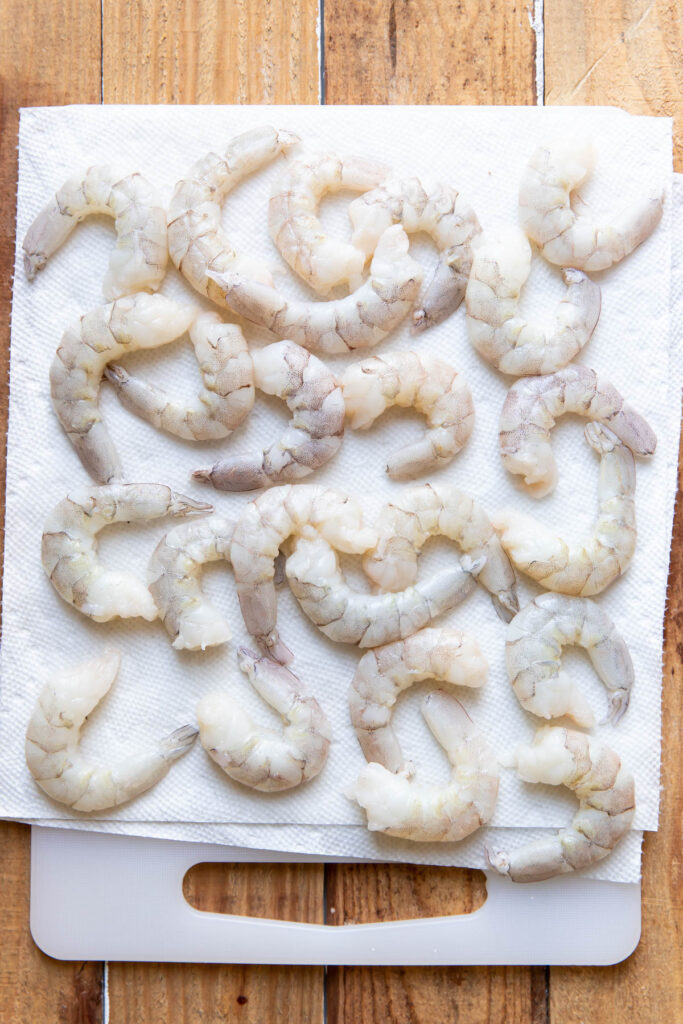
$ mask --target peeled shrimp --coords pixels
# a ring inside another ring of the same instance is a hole
[[[253,454],[237,455],[221,460],[209,469],[199,469],[192,474],[195,478],[208,481],[219,490],[240,491],[295,481],[309,475],[335,455],[343,440],[345,408],[341,389],[331,371],[316,357],[300,346],[288,341],[281,341],[252,352],[254,383],[261,391],[284,399],[293,415],[291,424],[280,439],[265,450]]]
[[[313,529],[296,538],[293,552],[286,561],[286,573],[291,589],[305,614],[328,637],[337,642],[356,644],[362,648],[378,646],[402,639],[420,630],[436,616],[460,603],[472,592],[483,563],[464,559],[462,565],[456,565],[398,593],[370,594],[352,590],[345,581],[334,548]]]
[[[132,376],[121,366],[112,364],[104,368],[104,375],[115,388],[118,398],[125,407],[157,428],[187,440],[210,440],[226,437],[245,419],[254,404],[254,390],[252,364],[242,331],[237,325],[223,323],[216,313],[206,312],[199,315],[189,329],[202,380],[202,388],[193,404],[172,400],[163,389]]]
[[[245,132],[232,139],[221,156],[211,151],[191,167],[186,178],[176,185],[169,207],[168,226],[168,244],[172,261],[196,290],[221,306],[226,306],[223,292],[212,279],[211,273],[239,273],[268,285],[272,284],[272,276],[263,263],[249,256],[237,253],[221,227],[221,204],[231,190],[249,174],[267,164],[299,142],[297,135],[268,127],[262,127]]]
[[[366,556],[363,563],[365,573],[385,591],[400,591],[416,581],[418,553],[429,537],[444,536],[452,540],[471,558],[484,561],[477,580],[490,592],[496,612],[507,622],[518,610],[515,574],[487,515],[477,501],[467,494],[449,485],[437,486],[430,484],[409,489],[381,511],[376,525],[379,535],[379,542]]]
[[[577,269],[564,269],[563,276],[567,290],[556,311],[554,329],[549,332],[520,316],[518,306],[521,291],[530,273],[531,249],[523,233],[516,229],[509,229],[496,238],[488,238],[476,248],[466,294],[468,334],[474,347],[487,361],[504,373],[519,376],[551,373],[567,365],[591,338],[600,314],[601,294],[599,286]]]
[[[516,567],[547,589],[571,595],[592,596],[601,592],[626,571],[634,554],[636,541],[635,496],[635,466],[631,450],[606,428],[597,423],[589,423],[584,430],[586,440],[601,457],[598,491],[599,505],[598,517],[589,538],[584,543],[568,543],[534,518],[512,509],[504,509],[492,516],[493,525],[499,533],[501,542]]]
[[[209,272],[228,306],[248,320],[265,327],[281,338],[291,340],[314,352],[333,354],[372,347],[388,335],[405,317],[419,290],[422,278],[421,266],[409,256],[408,237],[399,225],[387,229],[379,241],[372,260],[369,279],[351,294],[343,298],[325,302],[288,300],[274,288],[263,284],[243,273],[229,272]]]
[[[635,814],[635,792],[633,776],[622,765],[618,755],[596,739],[577,731],[547,725],[538,730],[531,745],[520,746],[516,753],[518,775],[527,782],[564,785],[575,793],[579,800],[579,808],[570,826],[549,837],[529,843],[508,854],[499,850],[487,850],[491,867],[516,882],[534,882],[589,866],[607,857],[616,844],[630,829]]]
[[[117,241],[103,285],[104,297],[110,300],[144,290],[156,291],[164,276],[168,255],[166,215],[155,189],[138,173],[119,179],[108,166],[95,166],[88,169],[82,178],[70,178],[58,191],[51,202],[36,218],[29,229],[23,243],[25,271],[30,282],[45,265],[50,256],[63,244],[79,222],[93,214],[104,214],[114,218]]]
[[[88,812],[106,810],[127,802],[150,788],[166,775],[172,763],[189,750],[197,736],[197,730],[190,726],[181,727],[159,742],[147,753],[132,756],[107,768],[97,768],[79,749],[80,731],[87,718],[111,687],[119,671],[120,655],[117,650],[106,648],[100,657],[88,660],[69,670],[58,673],[43,688],[27,728],[25,750],[28,767],[39,786],[54,800],[64,804],[76,811]]]
[[[162,346],[181,336],[189,327],[196,314],[195,308],[179,305],[164,296],[140,293],[126,297],[87,313],[64,333],[50,369],[51,394],[56,413],[85,468],[97,482],[109,483],[121,479],[122,472],[116,448],[101,417],[99,406],[99,392],[103,371],[109,362],[129,352]]]
[[[171,530],[161,539],[150,560],[147,577],[149,590],[159,610],[159,615],[176,649],[201,650],[227,642],[231,636],[231,630],[224,618],[202,592],[200,578],[202,566],[207,563],[222,560],[228,561],[234,523],[215,513],[196,522],[183,523]]]
[[[422,701],[421,711],[434,737],[444,749],[453,768],[449,782],[445,784],[426,783],[413,780],[406,770],[396,774],[377,763],[370,763],[362,769],[355,783],[347,792],[366,812],[369,830],[415,841],[460,841],[491,820],[497,798],[499,779],[496,757],[460,703],[447,693],[436,690]]]
[[[592,709],[560,664],[562,648],[566,644],[577,644],[586,649],[598,675],[610,693],[608,721],[616,723],[627,709],[634,680],[634,670],[629,650],[608,615],[589,599],[573,598],[547,593],[539,596],[517,614],[508,626],[506,638],[506,659],[509,678],[521,705],[528,711],[547,719],[567,714],[578,724],[589,728],[596,724]]]
[[[448,364],[434,356],[412,352],[370,357],[347,368],[342,379],[342,384],[347,415],[352,429],[367,429],[389,406],[413,407],[427,417],[428,428],[422,440],[402,448],[389,458],[386,471],[394,480],[409,479],[446,465],[466,445],[474,424],[474,409],[470,390],[464,378]]]
[[[210,757],[232,778],[243,785],[266,792],[280,791],[293,788],[315,777],[325,764],[332,735],[330,723],[316,700],[305,692],[299,679],[284,666],[241,647],[239,665],[261,697],[281,715],[286,724],[282,733],[256,725],[240,705],[227,692],[218,692],[207,695],[198,703],[197,712],[201,742]]]
[[[400,224],[407,233],[423,231],[431,236],[439,250],[439,261],[419,309],[413,313],[414,330],[422,330],[443,320],[458,308],[464,296],[472,261],[472,244],[481,230],[476,214],[456,190],[441,183],[428,195],[417,178],[387,182],[350,203],[349,212],[354,229],[352,243],[367,254],[373,252],[380,237],[391,224]]]
[[[388,175],[388,168],[360,158],[351,157],[343,160],[331,154],[290,161],[269,202],[269,225],[271,237],[285,260],[316,292],[325,296],[333,286],[348,282],[352,290],[361,286],[366,254],[354,246],[326,235],[317,216],[318,205],[323,195],[344,190],[365,191],[378,185]]]
[[[362,505],[336,490],[301,484],[274,488],[261,494],[244,508],[235,528],[230,552],[242,613],[248,630],[271,657],[282,662],[291,660],[292,655],[280,640],[277,630],[277,599],[274,582],[275,561],[281,546],[290,536],[298,534],[309,524],[340,550],[349,553],[362,553],[376,543],[377,533],[364,525]]]
[[[554,490],[557,480],[557,468],[550,443],[550,433],[558,416],[571,412],[604,424],[636,455],[649,456],[655,451],[657,440],[655,434],[643,418],[629,406],[611,384],[598,378],[594,371],[582,366],[574,365],[547,376],[525,378],[515,382],[510,389],[503,405],[499,428],[500,451],[504,466],[511,473],[522,476],[528,492],[538,499]]]
[[[351,721],[367,762],[379,763],[392,772],[401,772],[405,764],[398,738],[391,722],[394,706],[399,695],[415,683],[430,678],[460,686],[479,687],[486,681],[488,665],[475,641],[458,630],[426,628],[405,639],[370,651],[360,659],[348,693]]]
[[[140,616],[149,621],[158,618],[158,610],[144,582],[131,572],[106,569],[99,560],[97,550],[97,535],[101,529],[114,523],[148,521],[167,516],[183,516],[212,511],[212,506],[195,500],[159,484],[144,483],[140,484],[123,484],[76,489],[55,506],[45,522],[42,540],[42,561],[46,574],[61,597],[78,610],[98,622],[104,622],[116,617],[127,618]]]
[[[519,201],[521,223],[527,235],[539,245],[542,254],[550,263],[591,271],[604,270],[625,257],[649,236],[662,218],[663,193],[653,193],[633,207],[620,213],[612,224],[596,222],[587,212],[576,213],[570,206],[570,194],[583,183],[593,170],[596,154],[593,144],[584,139],[569,139],[538,148],[529,161],[520,186]]]

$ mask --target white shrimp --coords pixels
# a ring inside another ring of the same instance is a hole
[[[571,412],[606,425],[635,455],[648,456],[656,450],[656,436],[645,420],[627,404],[611,384],[599,379],[594,370],[574,364],[551,375],[519,379],[512,385],[504,402],[499,425],[499,444],[503,464],[510,473],[521,476],[530,495],[539,499],[555,489],[558,473],[550,442],[550,433],[558,417]]]
[[[178,338],[188,329],[196,314],[194,307],[178,305],[164,296],[139,293],[98,308],[86,314],[64,333],[50,369],[51,393],[56,414],[87,471],[97,482],[108,483],[121,479],[122,472],[116,448],[101,417],[99,406],[99,392],[103,371],[109,362],[129,352],[162,346]]]
[[[241,491],[296,481],[305,477],[327,462],[336,454],[343,440],[345,409],[342,391],[333,373],[315,356],[300,346],[286,340],[252,351],[254,383],[262,392],[284,399],[293,415],[291,424],[279,440],[263,451],[220,459],[212,468],[195,470],[194,478],[208,481],[218,490]]]
[[[586,440],[601,457],[598,491],[598,517],[589,538],[582,543],[568,543],[534,518],[510,508],[501,510],[491,517],[502,544],[516,567],[548,590],[585,597],[600,593],[626,571],[634,554],[636,542],[635,491],[636,480],[633,454],[611,431],[597,423],[589,423],[584,430]]]
[[[517,229],[509,229],[495,238],[488,237],[476,248],[466,294],[468,335],[474,347],[490,363],[504,373],[519,376],[551,373],[567,365],[588,342],[598,322],[601,306],[601,288],[581,271],[571,268],[562,271],[567,290],[556,311],[554,328],[548,331],[519,315],[520,293],[529,275],[531,266],[531,248],[523,233]]]
[[[336,285],[347,282],[353,290],[361,286],[366,254],[355,246],[326,236],[317,214],[319,201],[326,194],[346,190],[364,192],[377,186],[388,175],[388,167],[355,157],[341,159],[332,153],[290,161],[269,202],[269,234],[286,261],[318,294],[325,295]]]
[[[367,254],[373,252],[380,237],[391,224],[400,224],[407,233],[426,232],[432,237],[439,251],[439,262],[424,295],[421,308],[414,310],[413,329],[421,330],[442,321],[458,308],[464,296],[472,261],[472,244],[481,230],[476,214],[454,188],[439,183],[429,195],[417,178],[387,182],[350,203],[349,212],[354,229],[352,243]]]
[[[101,655],[55,675],[43,688],[27,728],[25,749],[27,765],[37,783],[49,797],[77,811],[87,812],[107,810],[129,801],[150,788],[165,776],[173,762],[189,750],[197,737],[197,730],[190,726],[181,727],[160,741],[148,752],[130,756],[109,767],[97,767],[79,750],[80,730],[87,718],[109,690],[119,672],[120,652],[107,647]]]
[[[433,735],[445,751],[452,766],[451,778],[447,784],[426,783],[413,779],[407,771],[394,773],[378,763],[370,763],[362,769],[356,781],[347,792],[366,812],[369,830],[419,842],[460,841],[491,820],[498,794],[499,774],[495,755],[460,703],[445,692],[437,690],[428,695],[421,704],[421,711]]]
[[[251,173],[267,164],[299,142],[299,138],[291,132],[262,127],[238,135],[229,142],[222,156],[211,151],[191,167],[187,177],[176,185],[169,207],[168,226],[168,242],[171,259],[192,286],[200,293],[220,305],[225,306],[224,294],[211,278],[211,272],[242,274],[268,285],[272,284],[272,276],[263,263],[247,255],[237,253],[221,227],[221,204],[232,189]]]
[[[362,648],[378,646],[400,640],[420,630],[438,615],[460,603],[473,591],[477,575],[481,572],[482,560],[474,562],[468,559],[398,593],[370,594],[352,590],[345,580],[334,548],[312,528],[296,539],[293,552],[286,561],[286,573],[291,589],[305,614],[329,638],[336,642],[356,644]]]
[[[369,279],[349,296],[324,302],[288,300],[276,290],[244,274],[228,272],[209,274],[230,308],[250,321],[265,327],[280,338],[291,340],[314,352],[334,354],[372,347],[388,335],[406,316],[419,290],[422,278],[422,268],[408,253],[408,237],[399,225],[387,229],[379,241],[372,260]]]
[[[30,282],[50,257],[65,241],[80,221],[93,214],[104,214],[114,218],[117,242],[109,261],[109,268],[103,284],[104,297],[110,301],[138,291],[156,291],[164,277],[168,255],[166,214],[155,189],[138,173],[118,179],[109,166],[93,166],[82,175],[69,179],[57,192],[48,206],[36,217],[26,235],[23,245],[25,271]]]
[[[196,317],[189,330],[202,380],[202,388],[194,403],[179,402],[169,397],[166,391],[129,374],[123,367],[113,364],[104,367],[104,375],[114,387],[121,403],[130,411],[151,423],[155,427],[187,440],[213,440],[226,437],[241,424],[252,408],[255,396],[252,363],[242,331],[238,325],[223,323],[217,313],[205,312]]]
[[[309,523],[340,550],[349,553],[362,553],[377,542],[376,532],[364,525],[362,504],[338,491],[312,485],[274,487],[260,495],[243,509],[235,528],[230,553],[241,609],[247,629],[270,656],[282,662],[291,660],[292,655],[279,638],[277,630],[277,599],[274,581],[275,563],[280,547],[290,536],[299,534]]]
[[[417,559],[420,550],[429,537],[443,536],[452,540],[471,558],[484,561],[477,580],[490,592],[495,609],[506,622],[519,610],[515,575],[509,560],[496,535],[491,522],[481,506],[474,498],[450,485],[437,486],[428,484],[407,490],[382,510],[376,524],[379,535],[379,542],[365,557],[363,567],[368,576],[385,591],[398,591],[414,583],[417,577]]]
[[[98,622],[104,622],[116,617],[127,618],[140,616],[149,621],[158,618],[158,610],[143,580],[130,572],[107,569],[100,561],[97,552],[97,535],[101,529],[112,524],[154,520],[166,516],[183,516],[212,511],[212,506],[195,500],[159,484],[141,483],[79,488],[71,493],[54,507],[45,522],[42,540],[42,561],[46,574],[61,597],[78,610]]]
[[[608,721],[616,723],[627,709],[634,680],[634,670],[628,647],[607,614],[588,598],[574,598],[547,593],[537,597],[516,615],[507,628],[506,641],[506,661],[509,678],[520,704],[528,711],[546,719],[568,715],[578,724],[590,728],[596,723],[590,705],[561,666],[560,662],[563,645],[576,644],[586,649],[597,674],[610,693]]]
[[[239,652],[239,666],[261,697],[281,715],[286,725],[281,733],[255,724],[241,705],[225,692],[216,692],[203,697],[197,707],[200,741],[211,758],[232,778],[243,785],[262,791],[273,792],[294,788],[316,776],[325,765],[332,736],[330,723],[316,699],[306,693],[299,679],[282,665],[242,647]]]
[[[221,560],[229,561],[234,522],[215,514],[194,522],[184,523],[169,531],[159,542],[150,560],[147,576],[149,590],[159,610],[159,615],[177,650],[201,650],[227,642],[231,636],[231,630],[225,619],[203,593],[200,584],[200,573],[204,564]]]
[[[486,680],[488,666],[475,640],[458,630],[425,628],[403,640],[370,650],[359,661],[349,690],[349,709],[353,727],[367,761],[379,763],[392,772],[399,772],[406,766],[399,741],[391,722],[394,706],[400,694],[415,683],[430,678],[460,686],[481,687]]]
[[[539,147],[531,157],[522,179],[519,192],[520,219],[526,234],[539,245],[542,254],[549,262],[590,272],[604,270],[625,257],[649,236],[661,219],[663,204],[663,192],[653,193],[633,207],[620,213],[612,223],[598,223],[586,212],[576,213],[570,206],[570,195],[592,172],[596,158],[595,148],[588,140],[571,138]]]
[[[401,352],[369,357],[347,368],[341,380],[347,416],[353,429],[367,429],[390,406],[413,407],[427,418],[428,429],[422,439],[400,449],[390,456],[386,468],[388,475],[395,480],[410,479],[448,464],[468,441],[474,425],[474,408],[471,393],[466,381],[451,365],[434,356],[412,352]]]
[[[518,775],[526,782],[564,785],[575,793],[579,800],[579,809],[568,827],[549,837],[529,843],[509,853],[498,850],[486,849],[491,867],[515,882],[534,882],[587,867],[607,857],[616,844],[631,828],[635,811],[635,790],[633,776],[622,765],[618,755],[599,741],[581,732],[553,726],[545,726],[537,731],[532,744],[519,746],[516,753]]]

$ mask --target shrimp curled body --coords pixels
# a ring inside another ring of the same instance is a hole
[[[140,616],[149,621],[158,618],[158,610],[144,582],[131,572],[107,569],[99,560],[97,550],[97,533],[106,526],[121,522],[149,521],[166,516],[185,516],[212,510],[211,506],[178,493],[163,485],[144,483],[85,488],[73,491],[53,508],[45,523],[42,541],[42,563],[50,582],[65,601],[97,622],[104,622],[116,617],[127,618]]]
[[[598,378],[593,370],[576,364],[552,374],[520,379],[510,388],[502,409],[499,427],[499,444],[503,464],[510,473],[522,476],[528,493],[534,497],[542,497],[554,490],[557,480],[557,468],[550,442],[550,433],[558,417],[571,412],[603,424],[636,455],[649,456],[655,451],[657,439],[647,422],[627,404],[611,384]]]
[[[239,491],[292,482],[304,478],[329,461],[338,451],[343,439],[345,410],[342,391],[331,371],[314,355],[290,341],[281,341],[252,352],[254,383],[263,392],[284,399],[292,413],[291,424],[279,440],[263,451],[252,454],[238,455],[223,459],[210,468],[196,470],[192,476],[209,482],[219,490]]]
[[[500,510],[491,518],[502,544],[516,567],[547,589],[566,594],[587,597],[600,593],[626,571],[633,557],[636,542],[635,489],[636,480],[633,453],[610,431],[599,423],[589,423],[584,430],[586,440],[601,457],[598,491],[598,516],[590,536],[583,543],[568,543],[534,518],[510,508]]]
[[[635,811],[635,790],[633,776],[623,767],[617,754],[596,739],[579,732],[554,726],[547,726],[538,730],[531,745],[518,747],[516,754],[518,775],[526,782],[564,785],[575,793],[579,800],[579,808],[570,825],[552,836],[528,844],[509,853],[491,849],[487,851],[491,866],[515,882],[534,882],[590,866],[607,857],[616,844],[631,827]]]
[[[452,766],[451,778],[446,785],[423,782],[413,779],[407,771],[393,773],[379,763],[370,763],[364,767],[348,793],[365,810],[369,829],[413,841],[460,841],[491,820],[497,798],[499,777],[495,755],[460,703],[447,693],[438,690],[429,694],[422,703],[421,711],[433,735],[445,751]]]
[[[230,695],[220,692],[207,695],[198,703],[197,712],[201,742],[209,755],[231,778],[244,785],[261,791],[272,792],[290,789],[310,780],[320,772],[326,761],[331,739],[331,727],[317,700],[305,692],[299,679],[282,665],[242,647],[239,664],[260,696],[280,714],[286,723],[281,733],[258,726]]]
[[[547,331],[520,316],[518,307],[521,290],[529,275],[531,264],[531,249],[523,233],[517,230],[509,230],[496,239],[488,238],[476,248],[466,294],[468,334],[473,345],[484,358],[503,373],[520,376],[552,373],[568,364],[589,341],[597,324],[601,307],[600,287],[581,271],[571,268],[562,271],[567,290],[556,311],[554,330]]]
[[[95,166],[88,169],[83,177],[70,179],[59,189],[52,201],[38,216],[31,225],[23,243],[25,272],[30,281],[44,266],[51,255],[63,244],[79,222],[92,214],[104,214],[114,218],[117,240],[103,285],[104,298],[112,300],[140,291],[156,291],[164,277],[168,255],[166,213],[155,190],[139,173],[132,174],[119,180],[108,166]]]
[[[43,688],[27,728],[25,750],[28,767],[38,784],[48,796],[76,811],[87,812],[107,810],[129,801],[154,785],[165,776],[171,765],[190,748],[197,736],[197,730],[190,726],[181,727],[164,739],[148,752],[133,756],[109,767],[96,767],[79,750],[80,730],[89,715],[111,687],[119,669],[120,653],[108,647],[100,657],[88,660],[69,670],[57,674]]]
[[[560,664],[561,651],[565,644],[576,644],[586,649],[598,675],[610,693],[608,720],[616,723],[627,709],[634,680],[634,669],[627,646],[607,614],[588,598],[573,598],[547,593],[537,597],[516,615],[507,628],[506,643],[506,663],[511,684],[522,706],[539,717],[550,718],[569,715],[580,725],[590,728],[596,721],[589,704]]]
[[[422,440],[407,446],[390,456],[387,466],[387,474],[395,480],[410,479],[446,465],[467,443],[474,425],[474,408],[470,390],[464,378],[447,363],[433,356],[406,351],[368,358],[347,368],[342,379],[342,384],[347,416],[353,429],[367,429],[389,406],[412,407],[426,416],[428,428]]]
[[[585,140],[570,139],[550,146],[539,147],[529,161],[520,186],[519,203],[521,224],[528,236],[539,245],[543,256],[550,262],[562,266],[574,267],[588,272],[604,270],[626,257],[650,235],[661,219],[663,206],[663,193],[651,194],[630,209],[622,211],[612,223],[597,223],[586,213],[576,214],[570,204],[570,195],[592,172],[596,158],[595,148]]]
[[[349,706],[351,721],[367,762],[379,763],[392,772],[404,770],[405,764],[398,738],[391,722],[394,706],[400,694],[415,683],[431,678],[460,686],[479,687],[486,681],[488,665],[475,641],[458,630],[425,628],[404,640],[373,649],[360,658],[349,692]]]

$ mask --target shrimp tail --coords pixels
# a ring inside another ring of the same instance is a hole
[[[198,730],[194,727],[190,725],[186,725],[177,729],[172,733],[160,741],[159,748],[161,754],[165,761],[171,762],[177,760],[187,752],[194,743],[198,735]]]
[[[182,516],[213,512],[213,506],[208,503],[199,501],[178,492],[172,492],[170,505],[168,514]]]

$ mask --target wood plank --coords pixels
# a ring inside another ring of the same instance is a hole
[[[48,12],[38,0],[5,0],[3,7],[3,29],[0,36],[0,190],[4,200],[0,207],[0,410],[0,433],[6,434],[7,420],[10,318],[16,207],[18,107],[22,106],[60,104],[68,102],[100,102],[100,7],[96,0],[54,0]],[[29,827],[2,821],[0,825],[0,899],[3,908],[0,921],[0,1021],[9,1022],[41,1021],[45,1024],[93,1024],[102,1020],[102,964],[55,962],[39,951],[29,933]],[[0,445],[0,475],[4,495],[5,444]],[[4,525],[4,501],[0,510],[0,525]],[[71,31],[74,24],[79,25],[79,33]]]
[[[319,94],[319,62],[316,30],[317,0],[271,0],[263,5],[244,0],[151,0],[127,5],[116,0],[103,0],[103,99],[107,103],[318,103]]]
[[[357,0],[352,5],[343,0],[326,0],[324,7],[324,66],[325,102],[333,104],[355,103],[480,104],[527,104],[535,101],[535,38],[529,20],[529,4],[518,0],[496,3],[467,0]]]
[[[201,911],[228,914],[248,914],[253,917],[319,924],[324,921],[324,908],[322,896],[322,870],[319,865],[303,864],[220,863],[208,862],[195,865],[188,871],[183,881],[183,894],[190,905]]]
[[[105,102],[172,103],[315,103],[318,99],[319,68],[316,32],[317,0],[277,0],[263,5],[237,0],[227,3],[216,0],[153,0],[129,5],[103,0],[103,94]],[[131,1021],[194,1024],[197,1020],[254,1022],[273,1021],[284,1017],[309,1024],[322,1024],[324,972],[322,968],[199,966],[152,964],[111,964],[109,970],[109,1008],[111,1024]],[[229,899],[221,872],[207,869],[187,881],[187,892],[206,909],[235,908],[234,912],[277,917],[303,907],[320,921],[323,910],[323,867],[310,865],[298,875],[273,873],[262,885],[245,883],[246,873]]]
[[[576,0],[570,4],[563,0],[544,0],[546,103],[551,104],[607,104],[623,107],[632,113],[674,116],[675,122],[675,150],[676,170],[683,171],[683,23],[680,4],[673,0],[604,0],[599,5],[587,0]]]

